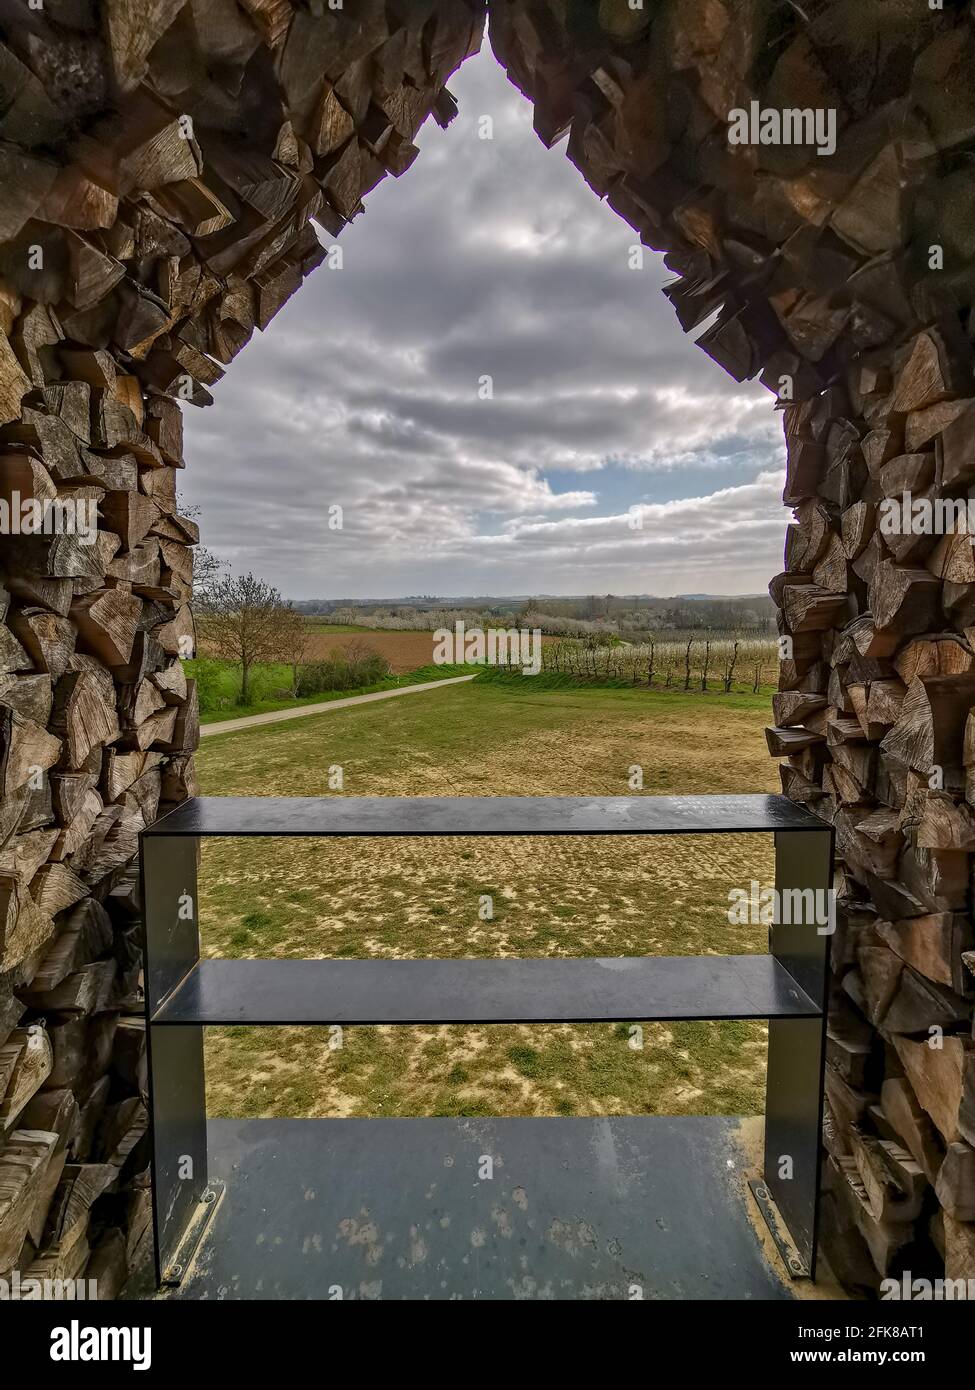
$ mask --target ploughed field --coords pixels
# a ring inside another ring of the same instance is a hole
[[[309,661],[319,660],[342,654],[351,643],[368,647],[386,658],[394,674],[404,674],[416,668],[432,664],[434,648],[433,632],[406,631],[328,632],[313,626],[305,659]]]
[[[243,957],[422,957],[742,953],[767,950],[767,927],[728,924],[729,891],[773,879],[771,836],[278,840],[206,841],[200,879],[204,954]],[[483,681],[208,739],[197,756],[205,795],[630,795],[631,768],[641,766],[645,794],[776,791],[779,781],[762,736],[768,708],[766,695],[704,695],[612,688],[544,689],[531,679]],[[228,1028],[207,1030],[209,1112],[232,1116],[753,1113],[763,1109],[766,1027],[756,1022],[646,1024],[635,1036],[631,1025],[519,1025],[344,1028],[340,1038],[321,1028]],[[342,767],[343,792],[328,790],[329,768]],[[429,634],[392,633],[374,636],[429,640]]]
[[[437,644],[432,631],[348,630],[328,631],[311,622],[312,631],[305,660],[319,660],[342,654],[351,643],[376,651],[388,660],[393,674],[403,674],[432,665]],[[550,645],[557,639],[544,635],[542,645]]]

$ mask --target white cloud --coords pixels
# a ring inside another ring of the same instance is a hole
[[[320,268],[271,324],[238,356],[208,411],[187,410],[186,500],[202,505],[205,542],[239,568],[254,568],[294,597],[395,595],[404,592],[756,592],[779,567],[787,514],[781,507],[782,428],[764,388],[734,383],[682,334],[661,288],[669,277],[661,258],[647,251],[641,272],[627,268],[635,233],[589,190],[561,150],[546,151],[531,131],[531,110],[485,50],[452,79],[461,114],[446,133],[431,123],[420,133],[421,156],[400,180],[386,179],[366,200],[366,213],[343,233],[344,269]],[[328,507],[338,501],[345,511],[344,531],[328,531]],[[630,531],[625,519],[632,503],[644,505],[644,530]],[[478,116],[494,116],[494,140],[477,139]],[[478,400],[477,383],[487,373],[494,381],[494,399]]]

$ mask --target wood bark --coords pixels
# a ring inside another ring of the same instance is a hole
[[[488,8],[491,42],[510,79],[533,101],[536,132],[549,145],[568,134],[567,154],[591,186],[669,266],[668,297],[685,332],[709,322],[700,346],[737,380],[759,378],[782,407],[787,504],[797,510],[774,593],[784,645],[769,750],[782,760],[783,787],[834,824],[846,887],[834,963],[824,1239],[836,1267],[862,1288],[923,1242],[956,1277],[975,1268],[968,1151],[975,1127],[968,934],[975,774],[975,571],[965,537],[888,529],[883,506],[908,492],[933,509],[975,487],[975,249],[969,233],[972,175],[960,153],[970,141],[975,24],[966,6],[740,6],[721,0],[683,5],[569,7],[538,0],[434,0],[332,9],[270,0],[133,3],[111,0],[101,25],[88,4],[0,19],[4,87],[0,140],[0,497],[17,490],[52,502],[82,495],[98,507],[98,533],[0,537],[0,852],[0,1046],[44,1021],[52,1066],[0,1148],[0,1275],[19,1261],[34,1269],[96,1269],[117,1290],[147,1216],[137,1058],[130,985],[111,971],[137,913],[130,862],[140,825],[194,789],[195,695],[179,664],[193,638],[190,549],[197,531],[174,507],[184,408],[209,404],[224,369],[325,256],[310,218],[335,238],[379,179],[409,167],[422,121],[452,119],[448,74],[479,45]],[[727,138],[730,109],[787,105],[796,91],[837,116],[836,155],[807,146],[733,146]],[[66,81],[63,20],[91,54],[92,82]],[[42,1069],[14,1060],[1,1101],[13,1112]],[[128,1227],[107,1229],[99,1213],[110,1205]]]
[[[786,24],[772,44],[762,15],[722,3],[628,13],[625,37],[615,31],[606,5],[582,48],[541,0],[492,5],[491,43],[519,87],[536,101],[535,127],[548,142],[569,131],[568,153],[596,191],[633,226],[642,243],[662,251],[677,280],[666,290],[685,331],[713,316],[700,345],[737,380],[759,376],[782,408],[786,459],[785,503],[794,509],[781,573],[769,587],[779,611],[782,658],[768,749],[782,761],[782,788],[835,825],[844,889],[833,962],[826,1129],[830,1158],[823,1226],[827,1255],[855,1288],[870,1288],[913,1249],[959,1276],[975,1270],[969,1155],[975,1099],[972,1065],[971,874],[975,821],[975,567],[970,534],[961,526],[891,528],[892,502],[943,516],[975,486],[975,406],[973,402],[975,249],[951,208],[953,142],[971,138],[966,63],[975,56],[973,21],[826,4]],[[774,146],[728,147],[730,108],[780,106],[800,88],[837,113],[838,158]],[[893,54],[909,55],[885,91],[893,126],[873,104]],[[939,1246],[932,1248],[929,1212],[940,1204]],[[904,155],[914,138],[927,153],[920,163]],[[683,120],[668,123],[659,113],[679,107]],[[654,99],[628,105],[650,83]]]
[[[453,109],[445,80],[481,40],[485,7],[477,0],[433,0],[418,7],[369,3],[342,12],[280,0],[193,4],[193,16],[176,0],[144,6],[109,0],[101,26],[96,6],[49,6],[0,20],[0,487],[0,504],[90,504],[98,529],[0,536],[0,1275],[98,1278],[101,1297],[118,1295],[149,1219],[145,1039],[137,946],[138,882],[131,868],[140,829],[196,788],[192,759],[199,732],[199,701],[181,663],[193,652],[192,551],[198,528],[177,511],[177,478],[183,463],[183,408],[201,406],[256,327],[263,329],[326,254],[309,220],[314,216],[334,238],[381,176],[402,174],[417,152],[412,138],[429,114],[445,124]],[[57,75],[66,32],[78,33],[103,76],[81,102]]]

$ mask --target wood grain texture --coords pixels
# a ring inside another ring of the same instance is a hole
[[[422,121],[453,116],[447,77],[481,42],[486,8],[492,45],[511,79],[534,103],[535,131],[548,146],[567,135],[566,155],[646,247],[665,253],[676,320],[734,379],[760,379],[783,416],[789,527],[782,574],[772,584],[784,649],[770,741],[786,792],[833,822],[843,866],[832,997],[836,1040],[828,1069],[826,1251],[858,1287],[920,1254],[956,1277],[975,1277],[970,1152],[975,1136],[970,917],[975,773],[975,570],[967,537],[890,529],[889,502],[963,502],[975,480],[975,238],[971,233],[975,178],[964,153],[975,134],[975,23],[964,9],[824,0],[812,8],[697,0],[632,7],[620,0],[580,7],[551,0],[362,0],[339,11],[276,0],[107,0],[100,25],[91,5],[72,6],[69,30],[39,9],[0,23],[0,182],[0,489],[58,501],[80,487],[98,508],[98,534],[0,538],[0,772],[0,1030],[28,1027],[42,1001],[54,1060],[36,1097],[70,1093],[80,1119],[46,1106],[47,1129],[15,1131],[0,1152],[0,1272],[19,1260],[43,1268],[97,1268],[119,1287],[135,1230],[145,1226],[145,1150],[132,1031],[116,1021],[138,1009],[138,965],[126,948],[138,906],[131,856],[145,822],[194,791],[195,694],[179,667],[179,637],[191,635],[192,523],[175,515],[175,470],[182,467],[182,409],[205,405],[256,326],[263,329],[324,256],[312,218],[334,239],[379,179],[409,167]],[[806,145],[731,144],[729,114],[756,101],[760,108],[811,107],[835,113],[835,154]],[[131,1218],[129,1232],[87,1241],[90,1209],[108,1192]],[[112,937],[81,909],[104,903]],[[19,1067],[18,1098],[39,1072]]]

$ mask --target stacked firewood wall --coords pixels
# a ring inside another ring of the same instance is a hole
[[[138,832],[169,805],[191,794],[199,707],[181,660],[193,653],[192,550],[198,527],[177,508],[184,403],[200,405],[257,326],[261,330],[326,253],[311,219],[328,243],[361,208],[363,195],[388,173],[402,174],[417,152],[412,138],[429,114],[445,125],[455,110],[445,79],[481,41],[483,10],[462,0],[361,0],[301,6],[282,0],[46,0],[42,9],[19,4],[0,21],[0,499],[8,508],[0,549],[0,1129],[0,1277],[97,1279],[100,1297],[117,1294],[150,1215],[137,852]],[[20,523],[35,503],[54,519],[44,535]],[[233,459],[211,460],[232,483]],[[98,528],[86,532],[77,519],[94,514]]]
[[[783,789],[835,825],[841,866],[832,965],[825,1126],[823,1244],[838,1274],[853,1287],[874,1289],[885,1275],[975,1277],[975,1067],[971,874],[975,827],[975,554],[960,524],[942,536],[888,526],[889,501],[966,500],[975,489],[975,164],[975,26],[966,6],[906,0],[785,6],[757,0],[695,0],[633,7],[604,0],[587,11],[554,0],[493,6],[491,40],[516,83],[536,101],[535,128],[549,145],[568,131],[568,157],[648,245],[664,251],[676,278],[668,292],[685,331],[712,319],[699,342],[737,380],[760,376],[783,409],[788,462],[784,501],[795,510],[782,572],[770,586],[779,609],[782,659],[768,747],[782,762]],[[729,142],[729,116],[789,107],[836,112],[836,150]]]
[[[550,145],[568,133],[568,158],[675,273],[668,292],[680,324],[738,381],[759,376],[783,408],[788,459],[785,500],[796,512],[775,594],[784,654],[770,742],[788,792],[834,822],[842,865],[831,999],[823,1239],[838,1274],[860,1288],[905,1268],[975,1278],[975,1046],[972,1041],[971,855],[975,842],[975,566],[967,535],[891,534],[879,522],[885,499],[966,499],[975,482],[975,389],[971,310],[975,295],[975,26],[965,6],[914,0],[644,0],[492,0],[490,38],[510,77],[534,100],[536,131]],[[103,1297],[118,1291],[148,1217],[145,1076],[139,973],[138,831],[162,808],[192,792],[197,705],[180,660],[193,651],[191,549],[198,532],[176,505],[183,405],[206,405],[225,367],[324,257],[312,220],[334,238],[380,178],[409,168],[420,123],[455,112],[444,81],[482,39],[482,0],[47,0],[0,18],[0,503],[97,510],[97,533],[34,535],[10,524],[1,539],[0,710],[0,1275],[97,1277]],[[835,113],[836,153],[806,145],[730,143],[729,114],[752,104]]]

